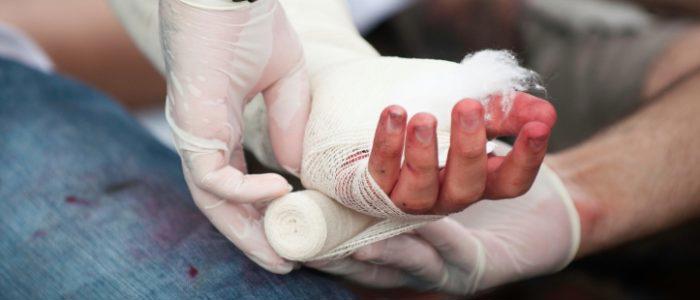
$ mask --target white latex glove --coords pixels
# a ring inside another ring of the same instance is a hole
[[[263,267],[275,273],[286,273],[292,270],[293,265],[279,257],[270,247],[264,235],[261,223],[261,213],[254,204],[268,201],[290,192],[293,188],[279,174],[261,174],[247,175],[242,146],[244,105],[261,92],[265,99],[270,139],[277,162],[291,173],[298,174],[301,162],[302,141],[310,103],[308,80],[301,46],[277,0],[259,0],[254,3],[242,2],[236,3],[226,0],[159,0],[141,1],[113,0],[113,5],[141,48],[166,77],[168,84],[166,116],[174,134],[177,149],[182,159],[185,176],[196,204],[220,231],[249,257]]]
[[[579,217],[567,190],[557,175],[544,164],[530,191],[524,195],[515,199],[492,201],[482,201],[461,212],[431,223],[410,233],[405,234],[361,248],[351,257],[336,261],[315,262],[310,265],[326,272],[343,276],[349,279],[369,286],[385,288],[407,286],[423,289],[432,289],[455,294],[470,294],[508,283],[561,270],[572,261],[578,250],[580,235]],[[495,152],[503,153],[508,147],[500,145]]]

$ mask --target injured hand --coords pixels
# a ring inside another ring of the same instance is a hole
[[[546,152],[547,142],[556,116],[553,108],[548,102],[523,93],[517,93],[513,101],[512,111],[507,114],[492,113],[490,118],[484,119],[485,108],[476,100],[462,100],[453,107],[451,118],[450,144],[445,165],[439,163],[436,129],[438,120],[430,113],[417,113],[406,126],[406,111],[400,106],[391,106],[382,112],[376,131],[368,165],[369,173],[379,186],[391,199],[394,205],[411,214],[437,214],[444,215],[461,211],[468,206],[481,199],[505,199],[520,196],[530,188]],[[518,136],[513,151],[504,157],[490,155],[485,151],[487,140],[501,136]],[[495,97],[487,102],[487,111],[503,112],[501,97]]]
[[[341,257],[360,247],[416,228],[449,213],[457,212],[483,198],[498,199],[517,197],[527,191],[533,181],[544,156],[548,137],[556,118],[553,108],[545,101],[518,91],[530,86],[532,73],[520,67],[508,52],[486,51],[468,57],[460,64],[445,61],[374,57],[326,67],[322,73],[312,77],[313,104],[306,133],[301,178],[305,187],[322,193],[300,192],[275,201],[266,211],[265,230],[271,245],[281,256],[291,260],[305,261]],[[486,155],[486,140],[500,136],[517,136],[514,151],[503,157]],[[375,116],[381,116],[378,126]]]
[[[270,244],[284,258],[299,261],[340,258],[363,246],[418,228],[485,197],[502,198],[522,194],[530,184],[541,162],[549,131],[555,120],[551,106],[542,101],[519,92],[536,86],[533,72],[520,67],[512,54],[500,51],[484,51],[467,57],[460,63],[435,60],[382,57],[357,34],[342,1],[281,1],[292,24],[300,35],[308,64],[313,102],[305,135],[301,175],[302,182],[309,191],[294,193],[273,202],[266,212],[264,227]],[[406,110],[404,120],[413,119],[410,124],[387,138],[377,137],[377,150],[373,146],[378,116],[390,105],[399,105]],[[485,151],[486,139],[500,135],[519,136],[515,151],[504,158],[492,157],[477,152]],[[477,130],[451,130],[453,121],[462,129],[460,114],[475,113],[484,115],[476,124]],[[374,158],[370,169],[370,153],[379,158],[388,142],[395,149],[406,148],[405,160],[394,151],[392,159]],[[445,167],[442,171],[437,168],[438,162],[444,162]],[[463,99],[472,99],[479,103],[462,102],[457,105]],[[456,104],[455,118],[450,114]],[[456,145],[450,149],[453,137]]]

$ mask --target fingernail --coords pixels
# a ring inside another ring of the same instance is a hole
[[[432,126],[424,125],[419,126],[415,127],[414,133],[416,138],[421,144],[428,145],[432,142],[433,137],[433,133],[434,131]]]
[[[390,109],[388,115],[388,119],[386,123],[387,127],[387,132],[390,133],[397,133],[401,132],[403,125],[403,114],[397,109]]]
[[[545,145],[546,141],[546,137],[542,137],[538,138],[533,138],[529,140],[529,145],[533,151],[538,151],[542,150]]]
[[[461,114],[460,119],[460,124],[463,130],[469,133],[472,133],[478,130],[483,122],[483,120],[478,112],[472,111],[474,112],[469,112]]]

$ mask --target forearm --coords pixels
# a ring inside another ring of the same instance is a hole
[[[700,131],[700,102],[697,98],[700,93],[700,76],[696,76],[658,101],[616,126],[578,147],[552,157],[550,162],[570,188],[582,221],[582,234],[581,247],[577,255],[581,256],[657,232],[697,216],[700,211],[700,158],[696,152],[700,147],[700,139],[693,138],[694,134]]]

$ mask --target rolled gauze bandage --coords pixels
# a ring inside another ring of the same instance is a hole
[[[274,250],[284,258],[296,261],[305,261],[315,258],[321,254],[328,253],[345,242],[350,240],[372,225],[377,223],[381,220],[351,210],[322,194],[313,190],[308,190],[289,194],[277,200],[267,209],[264,221],[267,238]]]
[[[280,256],[293,261],[305,261],[336,258],[344,256],[360,246],[396,235],[422,225],[434,216],[425,216],[423,220],[410,218],[394,220],[385,220],[360,213],[346,207],[329,197],[312,189],[288,194],[274,201],[266,210],[264,221],[265,232],[269,243]],[[440,167],[444,166],[446,152],[439,153]],[[486,149],[489,154],[495,149],[495,143],[489,142]]]

